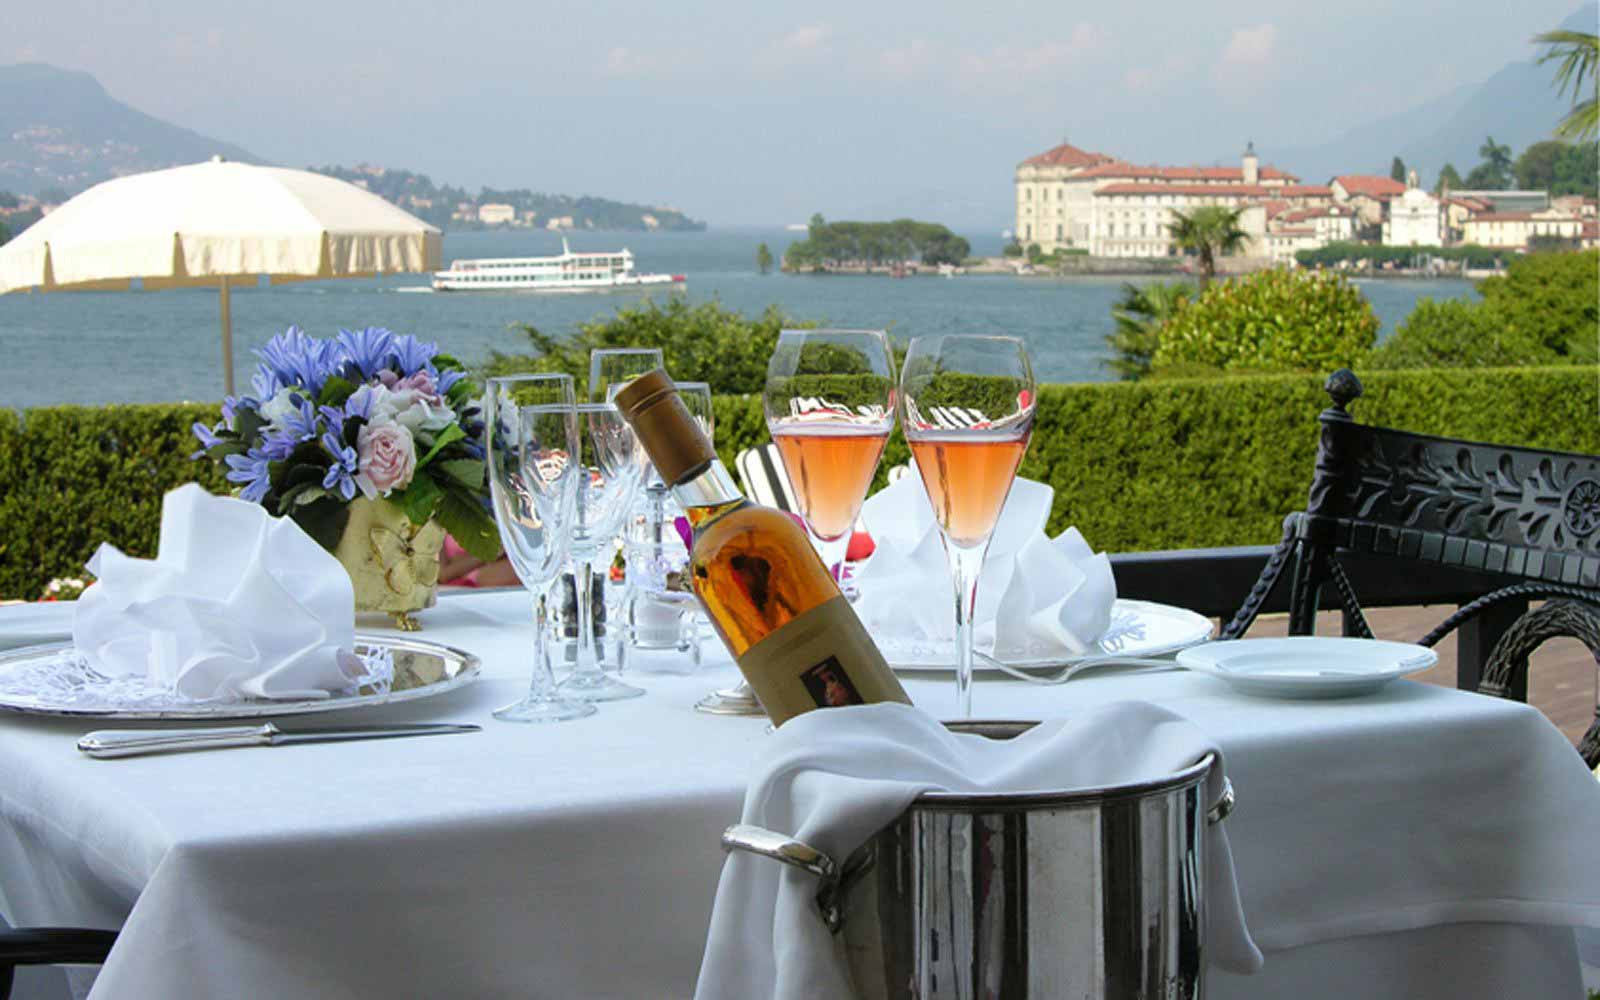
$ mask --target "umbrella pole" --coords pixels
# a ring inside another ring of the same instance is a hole
[[[226,395],[233,396],[235,391],[234,376],[233,351],[231,328],[231,299],[229,278],[223,275],[220,286],[220,302],[222,357],[225,391]]]

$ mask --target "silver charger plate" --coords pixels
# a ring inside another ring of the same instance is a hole
[[[1206,641],[1214,631],[1211,620],[1188,609],[1152,602],[1118,599],[1113,604],[1110,624],[1091,650],[1077,656],[1053,654],[1042,651],[1037,655],[1004,658],[1000,661],[1007,667],[1020,670],[1050,670],[1105,656],[1157,657],[1171,654]],[[875,634],[873,638],[892,668],[898,671],[955,672],[954,641],[936,641]],[[984,662],[990,652],[980,646],[974,659],[974,674],[1000,673],[999,669]]]
[[[37,668],[40,662],[57,658],[72,649],[71,643],[53,643],[0,652],[0,711],[42,716],[134,720],[212,721],[264,718],[346,710],[418,700],[460,689],[476,680],[482,669],[477,656],[460,649],[418,639],[358,633],[355,637],[357,654],[389,654],[393,663],[393,681],[382,688],[360,687],[321,699],[295,700],[233,700],[197,701],[152,688],[130,697],[127,680],[98,685],[93,678],[68,690],[26,692],[6,683],[8,677],[17,678],[22,668]]]

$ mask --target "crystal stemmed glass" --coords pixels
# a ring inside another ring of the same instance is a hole
[[[604,654],[595,634],[592,594],[595,558],[610,554],[610,548],[635,501],[644,469],[643,450],[615,404],[601,402],[577,404],[582,455],[578,462],[577,489],[570,556],[574,567],[577,629],[575,670],[558,685],[563,694],[586,701],[607,701],[639,696],[644,690],[609,677],[604,668]]]
[[[534,596],[535,660],[530,690],[522,700],[493,712],[495,718],[517,722],[554,722],[591,715],[597,710],[591,704],[563,699],[556,694],[546,642],[546,604],[543,594],[566,560],[570,545],[578,481],[578,430],[572,377],[559,374],[538,374],[489,379],[485,411],[486,464],[495,519],[505,552],[521,583]]]
[[[612,348],[591,350],[588,394],[591,402],[609,402],[621,386],[632,379],[647,372],[664,367],[663,353],[659,348]]]
[[[973,650],[973,618],[980,572],[990,539],[1030,439],[1035,410],[1035,382],[1023,342],[1011,337],[954,335],[913,339],[900,378],[902,427],[941,531],[954,586],[956,614],[957,687],[960,716],[970,718]]]
[[[807,528],[826,566],[843,583],[843,563],[854,525],[895,422],[895,386],[893,366],[886,335],[882,330],[783,330],[770,361],[762,399],[770,433],[777,444]]]

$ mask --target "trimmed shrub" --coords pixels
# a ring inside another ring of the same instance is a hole
[[[1075,523],[1097,548],[1114,551],[1272,543],[1277,540],[1283,515],[1304,506],[1315,452],[1323,375],[1282,374],[1243,378],[1041,386],[1036,431],[1020,474],[1052,485],[1057,493],[1049,527],[1055,533]],[[187,430],[195,419],[213,419],[216,407],[185,404],[94,408],[66,407],[28,411],[20,431],[14,413],[0,409],[0,597],[34,599],[52,577],[77,576],[98,543],[109,540],[134,556],[152,556],[157,548],[161,494],[186,481],[198,481],[217,493],[229,489],[208,463],[187,460],[195,445]],[[1597,388],[1592,369],[1560,366],[1544,368],[1363,372],[1367,393],[1353,408],[1358,420],[1425,433],[1600,454]],[[759,396],[719,396],[715,402],[717,450],[730,467],[737,451],[769,441]],[[897,432],[888,446],[876,486],[884,485],[888,466],[908,462],[908,448]]]
[[[1600,250],[1580,253],[1549,253],[1532,255],[1514,260],[1506,274],[1493,276],[1478,284],[1482,302],[1421,300],[1393,336],[1373,352],[1368,363],[1374,367],[1403,368],[1573,364],[1594,365],[1597,359],[1597,333],[1600,329]]]
[[[1375,343],[1379,322],[1365,296],[1340,274],[1274,268],[1212,285],[1176,311],[1159,329],[1159,343],[1150,365],[1155,374],[1191,374],[1211,369],[1226,372],[1275,371],[1324,371],[1355,364]]]
[[[0,488],[0,597],[35,599],[50,578],[81,576],[84,564],[100,542],[111,542],[134,556],[155,555],[163,493],[183,483],[196,480],[214,492],[227,492],[230,486],[210,463],[189,460],[199,446],[189,429],[195,421],[215,421],[217,406],[197,404],[153,404],[99,407],[66,406],[28,411],[16,441],[4,438],[6,475]]]

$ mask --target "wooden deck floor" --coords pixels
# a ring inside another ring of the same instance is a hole
[[[1585,646],[1576,640],[1560,639],[1546,644],[1532,656],[1529,684],[1529,700],[1575,743],[1595,718],[1597,664]],[[1368,609],[1366,615],[1375,635],[1380,638],[1414,642],[1451,613],[1451,606]],[[1439,663],[1415,679],[1455,687],[1456,639],[1453,634],[1438,644]],[[1286,630],[1286,615],[1263,615],[1249,633],[1252,638],[1282,635]],[[1319,617],[1318,634],[1339,635],[1340,625],[1337,612],[1325,612]]]

